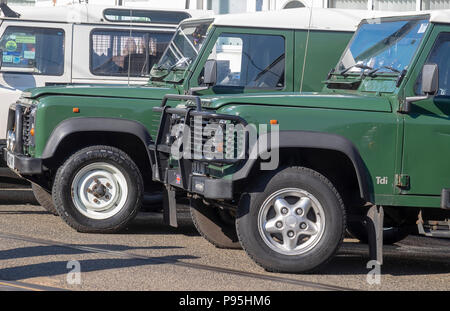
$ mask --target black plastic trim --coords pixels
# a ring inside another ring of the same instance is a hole
[[[361,198],[369,202],[374,202],[373,190],[373,186],[370,182],[368,170],[357,149],[351,141],[346,138],[339,135],[321,132],[303,131],[280,131],[279,135],[280,139],[279,146],[280,149],[291,148],[300,148],[321,149],[337,151],[346,155],[351,161],[355,169],[358,181]],[[249,159],[239,171],[232,176],[234,181],[245,179],[249,174],[258,159]],[[270,135],[267,135],[268,146],[270,147]],[[265,139],[265,137],[261,135],[260,139]]]
[[[109,132],[133,134],[141,140],[146,150],[148,149],[145,147],[152,143],[152,139],[146,127],[137,121],[115,118],[76,117],[78,118],[73,118],[62,121],[53,131],[49,139],[48,140],[42,155],[42,159],[48,159],[53,157],[59,145],[65,138],[74,133],[87,132]]]
[[[215,179],[209,178],[205,176],[184,176],[191,180],[183,180],[183,176],[178,169],[168,169],[167,172],[167,177],[166,184],[170,185],[174,187],[182,189],[189,192],[199,194],[203,196],[208,199],[233,199],[233,184],[232,180],[219,179]]]
[[[15,159],[14,160],[14,171],[21,175],[32,175],[41,174],[43,170],[42,169],[42,159],[29,157],[26,156],[13,153]],[[3,158],[6,163],[7,152],[5,151],[4,151]]]
[[[6,165],[6,161],[4,160],[5,156],[5,153],[4,148],[6,148],[6,140],[2,139],[0,141],[0,167],[5,167]]]

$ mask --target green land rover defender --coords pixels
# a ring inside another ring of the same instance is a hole
[[[255,262],[270,271],[303,272],[317,269],[329,261],[340,247],[347,229],[362,241],[368,241],[372,259],[382,263],[382,244],[398,242],[419,225],[421,231],[426,232],[425,222],[449,224],[450,214],[450,10],[363,20],[335,67],[325,79],[323,91],[317,93],[307,92],[198,96],[167,96],[160,107],[153,109],[161,114],[159,131],[151,150],[153,179],[164,183],[168,191],[169,214],[175,222],[174,208],[177,192],[186,193],[190,198],[193,219],[203,236],[217,246],[230,247],[240,244]],[[208,71],[207,80],[214,80],[214,71]],[[173,99],[179,100],[178,105],[170,104]]]
[[[74,86],[37,88],[28,90],[9,110],[7,147],[5,158],[10,168],[33,183],[34,191],[41,204],[50,211],[61,216],[71,227],[84,232],[113,232],[122,228],[135,216],[141,205],[144,194],[162,194],[162,185],[152,180],[151,154],[147,146],[153,144],[159,124],[159,114],[152,111],[152,107],[159,106],[163,97],[168,94],[218,95],[223,94],[264,93],[281,94],[297,91],[320,91],[323,78],[338,59],[357,27],[362,16],[377,16],[378,12],[313,9],[293,9],[277,12],[229,15],[208,19],[190,19],[182,22],[158,64],[153,67],[149,84],[139,87],[124,87]],[[205,79],[205,72],[215,71],[214,81]]]

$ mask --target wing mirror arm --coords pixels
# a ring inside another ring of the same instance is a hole
[[[400,113],[406,114],[410,112],[412,103],[423,100],[426,100],[436,95],[438,91],[439,85],[439,69],[437,64],[425,64],[422,71],[422,94],[426,95],[418,96],[406,97],[404,101],[399,110]]]
[[[192,95],[196,94],[198,92],[206,90],[213,86],[217,83],[217,61],[214,59],[210,59],[206,61],[204,68],[203,86],[190,88],[189,90],[189,94]]]

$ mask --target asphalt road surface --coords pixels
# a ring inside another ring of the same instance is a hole
[[[0,290],[210,290],[297,290],[450,290],[450,240],[412,236],[393,246],[385,247],[385,261],[381,271],[380,284],[368,284],[367,278],[368,247],[350,239],[346,239],[339,253],[325,269],[315,274],[280,274],[268,273],[252,262],[242,250],[218,250],[198,235],[188,216],[183,214],[178,230],[162,224],[162,216],[146,213],[141,214],[124,232],[109,235],[95,234],[81,234],[68,227],[62,220],[45,212],[41,207],[32,205],[0,204]]]

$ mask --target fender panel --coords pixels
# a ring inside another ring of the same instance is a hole
[[[146,147],[151,143],[152,139],[148,131],[144,125],[136,121],[116,118],[110,118],[80,117],[78,118],[73,118],[62,121],[53,131],[48,140],[41,157],[45,159],[53,157],[59,145],[65,138],[74,133],[87,132],[116,132],[132,134],[138,137]]]
[[[370,180],[368,170],[360,155],[358,150],[352,142],[343,136],[328,133],[307,131],[280,131],[279,149],[292,148],[299,148],[322,149],[341,152],[348,157],[354,166],[358,181],[361,198],[369,202],[374,202],[373,190],[373,186]],[[233,180],[240,180],[246,178],[257,161],[257,159],[249,159],[238,172],[233,175]],[[271,147],[270,140],[270,135],[265,134],[260,136],[260,139],[267,139],[267,145]],[[258,155],[262,154],[258,150]]]

